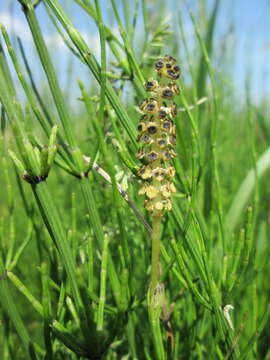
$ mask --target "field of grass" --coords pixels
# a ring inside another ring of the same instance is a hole
[[[98,57],[73,24],[72,14],[63,0],[13,0],[25,15],[38,55],[40,68],[46,76],[46,84],[38,83],[29,64],[30,54],[19,39],[14,39],[1,25],[0,70],[0,107],[1,113],[0,156],[0,360],[120,359],[195,360],[203,359],[250,360],[270,359],[270,284],[268,280],[269,264],[269,205],[270,129],[265,106],[255,105],[251,95],[249,77],[239,99],[234,87],[230,65],[218,67],[214,57],[216,22],[221,1],[216,0],[207,11],[205,1],[198,1],[198,8],[190,13],[184,1],[178,4],[175,24],[164,18],[165,1],[108,1],[115,27],[107,26],[108,15],[99,0],[73,0],[77,10],[97,26],[101,51]],[[174,184],[177,190],[172,196],[173,208],[162,217],[160,230],[155,223],[155,218],[144,209],[144,197],[137,194],[142,183],[137,174],[140,165],[136,155],[138,150],[137,131],[140,116],[139,105],[148,96],[144,84],[147,79],[156,76],[153,70],[155,60],[167,54],[175,57],[182,70],[182,75],[177,82],[181,93],[173,98],[179,111],[175,120],[177,134]],[[56,67],[51,49],[46,43],[38,12],[43,7],[68,48],[70,56],[89,70],[90,84],[82,78],[70,86],[68,95],[59,82],[61,69]],[[187,17],[191,23],[194,37],[191,51],[184,25]],[[160,262],[152,259],[151,250],[160,240]],[[154,270],[159,273],[156,286],[148,291]],[[75,88],[80,90],[79,98],[72,93]],[[112,32],[118,27],[119,34]]]

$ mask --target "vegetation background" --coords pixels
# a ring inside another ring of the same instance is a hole
[[[268,94],[269,88],[267,61],[267,39],[262,39],[268,8],[246,2],[241,16],[233,17],[234,1],[133,1],[47,0],[39,1],[6,1],[1,13],[0,84],[1,123],[0,262],[0,359],[38,359],[270,359],[269,304],[269,195],[270,138]],[[147,309],[147,291],[150,274],[151,240],[151,220],[143,208],[143,200],[138,194],[136,129],[139,117],[138,105],[145,96],[144,81],[153,75],[153,65],[156,58],[166,54],[174,56],[182,68],[181,93],[176,100],[179,111],[176,119],[178,156],[174,162],[176,172],[173,210],[163,220],[161,253],[162,279],[165,290],[160,319],[154,324],[149,321]],[[239,24],[249,29],[250,33],[239,32]],[[257,22],[253,21],[258,9],[260,13]]]

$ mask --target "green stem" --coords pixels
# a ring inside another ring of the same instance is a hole
[[[56,245],[58,250],[61,255],[65,269],[71,285],[72,291],[77,308],[81,311],[83,307],[82,304],[78,286],[76,279],[76,270],[71,250],[67,241],[64,228],[58,212],[47,187],[46,182],[42,182],[38,184],[32,185],[32,189],[34,193],[37,202],[44,222],[52,238]]]
[[[163,299],[163,295],[162,286],[159,290],[160,266],[160,250],[161,228],[161,216],[157,217],[153,217],[152,228],[152,243],[151,266],[151,275],[149,291],[149,314],[151,325],[156,357],[157,360],[165,360],[165,355],[160,324],[160,316],[162,307]]]
[[[102,254],[101,268],[100,279],[100,292],[98,309],[97,318],[97,330],[99,331],[103,330],[104,318],[104,310],[106,298],[106,286],[107,270],[108,254],[108,250],[109,238],[105,234],[104,238],[104,242]]]
[[[2,259],[0,256],[0,296],[1,312],[5,311],[8,315],[13,324],[14,328],[15,328],[22,343],[25,348],[27,354],[25,359],[30,359],[29,352],[29,348],[33,346],[28,332],[21,317],[20,313],[17,307],[16,301],[11,291],[7,277],[7,273]]]
[[[152,245],[151,266],[151,270],[150,291],[150,301],[151,307],[153,303],[152,301],[159,279],[159,272],[160,250],[160,241],[161,221],[161,217],[155,217],[153,218],[152,229]]]
[[[65,29],[76,48],[81,55],[84,61],[90,69],[97,81],[100,83],[101,81],[100,67],[91,51],[82,37],[78,31],[74,27],[71,21],[63,11],[57,0],[48,0],[46,1],[53,12]],[[122,124],[126,130],[132,142],[134,149],[137,149],[136,134],[135,128],[133,123],[129,117],[123,105],[120,101],[112,86],[109,82],[106,82],[106,95],[109,101],[114,109]]]

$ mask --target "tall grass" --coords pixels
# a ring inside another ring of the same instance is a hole
[[[270,132],[265,111],[254,105],[247,86],[245,104],[240,109],[237,98],[230,96],[222,79],[230,75],[220,74],[213,61],[215,28],[220,2],[216,0],[204,23],[182,5],[177,10],[177,23],[173,25],[163,19],[164,2],[157,1],[150,12],[149,2],[108,1],[120,36],[116,36],[107,22],[108,17],[100,1],[74,0],[74,5],[98,27],[101,53],[100,61],[75,26],[67,9],[57,0],[32,1],[19,0],[16,5],[21,7],[27,21],[53,103],[48,102],[28,63],[30,55],[22,42],[14,43],[6,29],[1,25],[0,70],[1,141],[1,169],[0,240],[0,359],[15,359],[270,359],[269,310],[269,285],[266,275],[270,269],[267,257],[269,228],[267,199],[269,195],[266,177],[270,164],[268,141]],[[176,192],[173,196],[173,209],[153,231],[158,231],[161,239],[161,270],[158,317],[149,318],[147,300],[151,268],[151,219],[144,209],[138,193],[141,180],[138,176],[136,129],[139,117],[137,105],[145,97],[144,82],[151,75],[154,59],[165,54],[165,50],[184,64],[180,95],[175,97],[178,109],[176,120],[178,157],[174,160]],[[46,43],[38,12],[39,7],[44,7],[52,23],[70,51],[70,56],[79,59],[94,77],[91,87],[82,79],[77,80],[80,94],[76,118],[61,86],[51,50]],[[197,57],[192,56],[185,32],[184,19],[188,16],[192,23]],[[136,30],[139,26],[141,30],[138,38]],[[107,61],[113,55],[113,64]]]

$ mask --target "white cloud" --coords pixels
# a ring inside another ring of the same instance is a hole
[[[44,38],[45,41],[47,46],[50,47],[54,47],[58,49],[62,49],[62,48],[66,47],[66,46],[60,35],[57,33],[55,34],[45,35]]]
[[[15,17],[11,17],[9,13],[5,12],[1,12],[3,13],[0,13],[0,22],[6,29],[9,33],[20,36],[21,40],[24,41],[31,41],[31,34],[29,29],[26,23],[25,23],[21,20]]]
[[[32,36],[27,23],[16,17],[12,17],[8,12],[2,12],[0,15],[0,23],[3,24],[7,31],[11,34],[20,37],[23,42],[33,43]],[[99,36],[97,32],[90,34],[86,32],[81,32],[82,37],[83,37],[90,49],[95,55],[96,57],[100,58],[100,51]],[[46,34],[44,35],[44,39],[48,47],[52,47],[56,49],[62,51],[66,51],[67,47],[59,33],[55,32],[56,33]]]
[[[45,40],[47,45],[59,48],[66,48],[66,45],[63,40],[59,33],[56,33],[52,34],[43,36]],[[99,49],[99,37],[98,33],[94,34],[91,35],[85,32],[80,32],[81,36],[83,37],[87,44],[91,49],[94,52]]]
[[[89,47],[91,52],[97,57],[100,58],[100,42],[99,35],[96,31],[96,33],[91,35],[85,32],[82,32],[81,34],[84,39]]]

